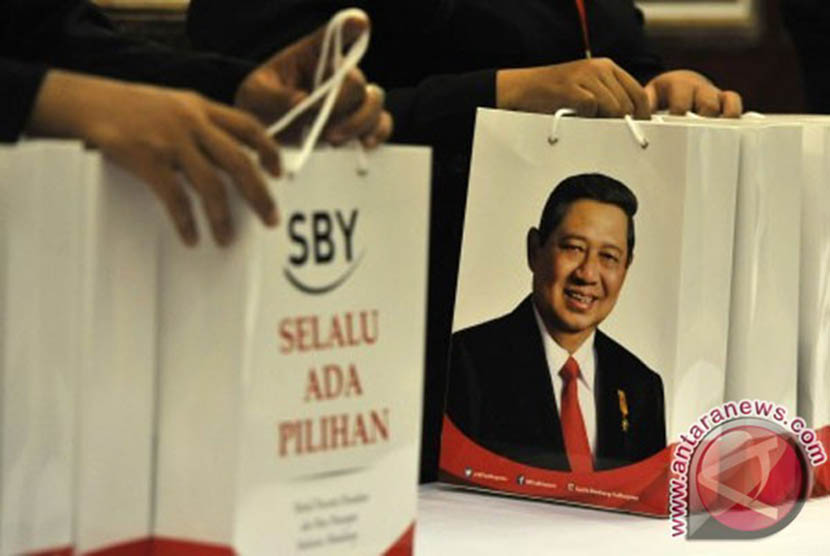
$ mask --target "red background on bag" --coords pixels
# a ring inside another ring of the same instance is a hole
[[[669,468],[673,446],[669,446],[646,460],[617,469],[590,473],[575,473],[542,469],[517,463],[484,449],[467,437],[445,415],[441,442],[440,473],[442,480],[456,484],[476,487],[530,497],[564,501],[597,507],[658,516],[668,516]],[[597,491],[628,497],[637,497],[633,499],[597,494]],[[525,476],[524,485],[517,482],[518,476]],[[464,472],[469,468],[474,472],[469,476]]]
[[[830,492],[830,461],[814,468],[815,482],[812,494],[813,497],[827,496]],[[824,447],[826,453],[830,454],[830,424],[817,431],[817,437]]]

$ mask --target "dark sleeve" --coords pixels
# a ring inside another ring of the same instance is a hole
[[[174,50],[155,44],[128,38],[117,32],[102,12],[86,0],[5,0],[1,9],[3,18],[0,55],[24,61],[36,62],[59,68],[96,74],[121,79],[177,87],[194,89],[214,99],[225,102],[231,101],[240,82],[253,68],[254,64],[216,55],[191,53]]]
[[[662,60],[644,32],[644,17],[642,11],[630,1],[607,0],[593,3],[593,9],[590,13],[594,15],[594,19],[591,23],[591,39],[595,56],[609,57],[644,85],[651,79],[665,70]]]
[[[0,113],[0,142],[14,142],[22,132],[28,120],[36,95],[46,71],[46,67],[42,65],[23,63],[0,57]]]
[[[789,31],[797,51],[804,79],[809,112],[830,114],[830,58],[828,54],[830,48],[830,3],[825,0],[789,0],[780,4],[782,19]]]
[[[638,39],[640,46],[635,52],[631,54],[627,63],[631,69],[629,70],[643,85],[659,74],[665,71],[665,67],[661,57],[654,48],[644,31],[644,16],[640,9],[635,7],[635,15],[640,31],[640,36]]]
[[[191,42],[197,49],[226,53],[251,59],[261,59],[301,38],[326,23],[338,10],[354,7],[364,10],[372,21],[373,33],[378,31],[396,35],[428,37],[434,30],[442,26],[455,9],[455,0],[244,0],[232,3],[227,0],[191,0],[188,5],[187,30]],[[277,21],[290,23],[286,25],[274,25]]]
[[[368,0],[367,10],[374,23],[376,44],[390,52],[371,51],[366,60],[365,69],[370,80],[380,78],[389,82],[386,106],[394,118],[395,124],[392,140],[396,142],[431,145],[439,153],[468,153],[471,149],[476,107],[495,107],[495,75],[499,60],[485,59],[479,64],[462,65],[447,49],[452,39],[458,18],[474,19],[465,4],[451,0],[427,0],[392,2],[385,0]]]
[[[495,70],[455,74],[456,68],[443,68],[437,52],[426,56],[413,56],[400,45],[408,44],[420,52],[434,43],[435,34],[446,32],[450,19],[457,16],[455,0],[404,0],[393,2],[383,0],[247,0],[234,7],[225,0],[191,0],[188,10],[188,35],[194,47],[260,61],[323,25],[337,10],[352,6],[366,10],[373,22],[373,46],[361,64],[370,81],[377,80],[387,89],[386,105],[394,119],[393,141],[420,144],[426,143],[440,148],[445,145],[458,149],[469,148],[477,106],[493,107],[495,100]],[[274,25],[275,21],[286,21],[287,25]],[[413,82],[412,75],[424,76]]]
[[[471,147],[470,140],[473,133],[476,107],[495,107],[495,70],[484,70],[463,74],[430,76],[414,87],[389,89],[386,104],[395,121],[393,140],[398,142],[433,145],[437,149],[467,152]]]

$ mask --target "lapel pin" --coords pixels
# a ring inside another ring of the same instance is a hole
[[[619,408],[622,416],[621,427],[623,432],[628,432],[629,427],[628,414],[629,414],[627,401],[626,396],[624,391],[620,389],[617,390],[619,404]]]

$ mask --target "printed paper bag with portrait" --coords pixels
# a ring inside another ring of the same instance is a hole
[[[650,514],[666,514],[669,453],[667,447],[696,417],[722,401],[725,373],[738,151],[738,135],[724,130],[604,120],[587,120],[480,110],[477,121],[455,311],[447,402],[442,439],[441,474],[444,481],[476,488]]]

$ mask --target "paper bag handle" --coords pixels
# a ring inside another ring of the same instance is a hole
[[[306,163],[333,109],[336,98],[348,73],[356,67],[368,49],[369,41],[369,30],[364,30],[345,55],[342,54],[343,40],[342,33],[345,22],[350,18],[357,17],[368,20],[368,16],[361,10],[354,7],[337,12],[329,22],[326,28],[314,77],[314,90],[302,101],[293,107],[276,122],[267,129],[269,135],[277,134],[286,128],[325,95],[323,104],[303,142],[298,156],[286,170],[289,177],[297,174]],[[323,82],[323,77],[329,59],[331,59],[334,70],[332,75]],[[365,155],[359,146],[361,157],[361,169],[365,169]],[[331,53],[333,41],[335,51]]]
[[[561,108],[554,113],[551,129],[548,138],[548,143],[552,146],[559,142],[558,129],[560,121],[564,116],[572,116],[576,114],[575,110],[568,108]],[[644,150],[649,146],[649,142],[633,119],[630,115],[625,115],[624,120],[636,141]]]

